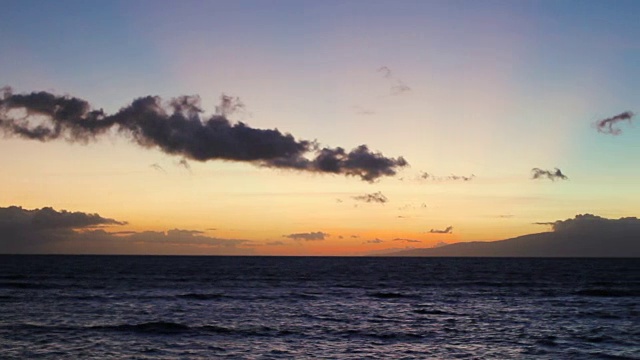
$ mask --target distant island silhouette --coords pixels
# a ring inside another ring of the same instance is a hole
[[[545,223],[552,226],[553,231],[525,235],[508,239],[496,241],[484,241],[462,242],[431,248],[422,248],[388,252],[376,256],[400,256],[483,257],[640,257],[640,220],[634,217],[615,219],[608,219],[589,214],[584,214],[568,220]]]

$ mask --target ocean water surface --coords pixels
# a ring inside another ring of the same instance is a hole
[[[520,358],[545,359],[640,359],[640,259],[402,258],[89,256],[5,256],[0,256],[0,359],[59,359],[63,358],[138,359],[304,359],[426,359],[483,358],[506,359]]]

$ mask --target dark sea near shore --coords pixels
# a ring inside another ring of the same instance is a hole
[[[244,359],[390,359],[515,358],[556,359],[640,359],[640,259],[437,258],[244,257],[81,256],[4,256],[0,256],[0,358],[5,359],[206,359],[217,358]]]

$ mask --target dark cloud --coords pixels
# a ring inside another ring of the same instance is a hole
[[[58,211],[48,207],[40,209],[28,210],[14,206],[0,209],[0,253],[36,253],[135,254],[211,254],[228,255],[251,254],[253,250],[244,246],[251,242],[247,240],[214,238],[202,235],[202,231],[175,229],[164,232],[148,231],[144,232],[124,231],[106,232],[105,227],[125,225],[127,223],[93,214],[81,212]]]
[[[606,134],[617,135],[621,134],[622,130],[618,128],[614,127],[617,123],[624,121],[632,122],[632,118],[636,115],[630,111],[625,112],[621,113],[612,117],[603,119],[596,122],[595,125],[598,131]]]
[[[400,238],[396,238],[392,240],[395,241],[397,241],[409,243],[419,243],[423,241],[415,239]]]
[[[371,202],[384,204],[384,203],[388,202],[388,198],[379,191],[379,192],[361,195],[351,197],[358,201],[362,201],[364,202],[371,203],[373,203]]]
[[[283,237],[293,239],[293,240],[314,241],[325,240],[325,238],[329,236],[329,234],[319,231],[315,232],[303,233],[296,233],[285,235],[283,235]]]
[[[150,231],[140,232],[130,235],[127,239],[128,241],[146,244],[181,245],[198,246],[202,246],[220,248],[234,248],[238,246],[249,242],[248,240],[236,239],[226,239],[203,236],[201,231],[177,229],[173,229],[165,232]]]
[[[371,182],[383,176],[392,176],[396,174],[397,169],[409,165],[403,157],[394,158],[388,158],[379,153],[370,151],[366,145],[361,145],[349,152],[340,147],[334,148],[323,148],[319,150],[316,156],[312,161],[296,159],[294,162],[301,161],[301,163],[292,163],[291,168],[297,168],[303,165],[302,169],[311,169],[318,172],[341,174],[349,176],[356,176],[366,181]],[[277,160],[274,164],[278,164]]]
[[[532,171],[532,179],[541,179],[546,177],[547,178],[553,181],[557,180],[558,179],[564,180],[568,180],[568,177],[562,173],[560,169],[556,168],[555,167],[555,171],[544,170],[539,168],[532,168],[531,173]]]
[[[0,208],[0,251],[6,253],[17,252],[44,251],[50,244],[62,242],[77,235],[83,231],[95,230],[102,226],[119,225],[124,225],[125,223],[113,219],[101,217],[100,215],[80,212],[58,211],[48,207],[30,210],[15,206]]]
[[[640,231],[640,219],[633,217],[625,217],[617,219],[609,219],[591,214],[579,214],[572,219],[560,220],[550,223],[554,232],[569,232],[588,233],[592,231],[608,230],[606,231],[615,230],[623,232],[627,230],[631,230]],[[637,236],[634,240],[638,240]]]
[[[4,88],[0,101],[0,128],[5,134],[44,142],[59,139],[75,142],[86,143],[114,129],[142,147],[159,149],[165,153],[197,161],[220,160],[246,162],[265,167],[322,173],[330,173],[358,177],[365,181],[372,182],[381,177],[395,175],[398,169],[408,165],[404,157],[389,158],[362,145],[350,151],[340,148],[321,147],[313,141],[297,140],[290,134],[282,133],[276,129],[255,129],[241,122],[233,124],[227,119],[228,115],[244,107],[239,99],[223,95],[214,115],[205,119],[198,96],[183,96],[164,102],[158,96],[148,96],[137,99],[110,116],[102,110],[93,110],[87,101],[74,97],[59,96],[46,92],[35,92],[28,94],[13,94],[9,88]]]
[[[127,223],[108,218],[104,218],[96,214],[90,214],[81,212],[57,211],[50,207],[45,207],[40,209],[28,210],[15,206],[11,206],[4,208],[0,208],[0,231],[11,231],[16,230],[21,231],[25,230],[34,231],[53,229],[70,229],[93,228],[106,225],[123,225]]]
[[[428,232],[430,233],[443,234],[451,234],[453,230],[453,228],[452,226],[448,226],[447,228],[441,230],[439,229],[432,229]]]
[[[378,244],[384,242],[384,241],[378,238],[373,239],[369,240],[368,240],[362,243],[374,244]]]

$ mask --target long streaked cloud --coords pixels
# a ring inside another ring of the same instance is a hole
[[[555,171],[544,170],[539,168],[532,168],[531,171],[532,175],[532,179],[541,179],[546,178],[553,181],[560,179],[561,180],[568,180],[568,177],[564,174],[563,174],[561,170],[557,168],[554,169]]]
[[[365,194],[351,197],[355,200],[364,202],[369,203],[378,203],[383,204],[387,202],[388,202],[388,198],[379,191],[375,193],[373,193]]]
[[[414,239],[402,238],[394,238],[393,241],[403,242],[410,243],[420,243],[423,241],[421,240]]]
[[[284,235],[283,236],[283,237],[295,240],[310,241],[315,241],[326,240],[324,239],[330,235],[330,234],[320,231],[315,231],[317,232],[299,233],[295,233]]]
[[[473,180],[477,175],[473,174],[466,176],[452,174],[448,176],[438,176],[431,174],[427,172],[421,172],[418,177],[418,179],[423,180],[427,180],[439,182],[448,181],[460,181],[467,182]]]
[[[146,231],[142,232],[128,231],[107,231],[108,227],[125,225],[125,222],[103,217],[97,214],[59,210],[48,207],[30,210],[15,206],[0,208],[0,253],[84,253],[107,254],[122,253],[137,254],[211,254],[228,255],[251,254],[254,250],[246,246],[252,243],[248,240],[216,238],[203,235],[202,231],[194,230],[176,229],[165,231]]]
[[[266,242],[265,245],[268,246],[285,246],[286,244],[282,241],[277,240],[279,241],[274,241]]]
[[[444,229],[433,229],[429,230],[429,233],[442,234],[451,234],[453,231],[453,227],[451,226],[449,226]]]
[[[241,122],[233,124],[226,117],[244,106],[239,99],[223,95],[214,116],[204,117],[198,96],[181,96],[165,102],[158,96],[140,97],[110,116],[102,110],[93,110],[87,101],[75,97],[54,95],[48,92],[34,92],[27,94],[14,94],[10,88],[2,88],[0,101],[0,128],[4,134],[44,142],[61,139],[71,142],[87,143],[113,130],[128,137],[135,143],[146,148],[157,148],[166,153],[197,161],[220,160],[246,162],[259,166],[310,172],[336,174],[358,177],[371,183],[382,176],[394,176],[399,169],[409,164],[403,157],[392,158],[370,150],[367,145],[361,145],[350,151],[337,147],[324,147],[313,141],[295,139],[291,134],[281,132],[277,129],[255,129]]]
[[[612,117],[607,118],[599,120],[595,124],[596,129],[600,132],[606,134],[617,135],[621,134],[622,130],[614,126],[623,121],[627,121],[631,124],[632,118],[636,115],[630,111],[626,111]]]

